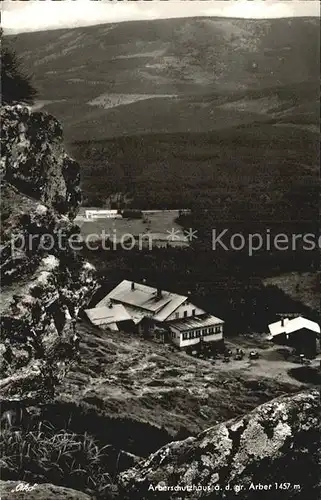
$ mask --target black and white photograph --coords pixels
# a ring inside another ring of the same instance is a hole
[[[1,5],[1,145],[0,500],[321,500],[321,447],[320,188],[320,4],[318,0],[30,0],[2,0]]]

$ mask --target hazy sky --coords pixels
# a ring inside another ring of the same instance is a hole
[[[2,26],[6,33],[14,33],[67,27],[82,26],[103,23],[133,20],[143,20],[180,17],[213,16],[254,18],[270,18],[304,16],[320,16],[320,0],[304,0],[300,1],[292,0],[228,0],[186,1],[172,0],[166,1],[113,2],[106,0],[95,1],[87,0],[42,1],[38,0],[25,2],[8,0],[4,0],[1,4],[2,14]]]

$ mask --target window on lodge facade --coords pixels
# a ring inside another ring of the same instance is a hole
[[[198,338],[204,336],[212,335],[216,333],[220,333],[221,331],[221,326],[216,326],[218,327],[211,327],[195,330],[190,331],[188,332],[184,332],[182,338],[184,340],[190,340],[196,338]]]

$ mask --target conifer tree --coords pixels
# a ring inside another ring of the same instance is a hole
[[[36,90],[32,84],[30,76],[23,71],[21,62],[12,48],[2,43],[1,50],[1,96],[2,104],[8,104],[21,103],[32,104],[37,94]]]

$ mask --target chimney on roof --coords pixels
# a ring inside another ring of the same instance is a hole
[[[159,287],[158,286],[156,296],[157,300],[160,300],[162,297],[162,289]]]
[[[281,319],[281,326],[284,327],[285,319],[283,316]]]
[[[134,291],[135,289],[135,284],[133,281],[131,284],[131,290]]]

